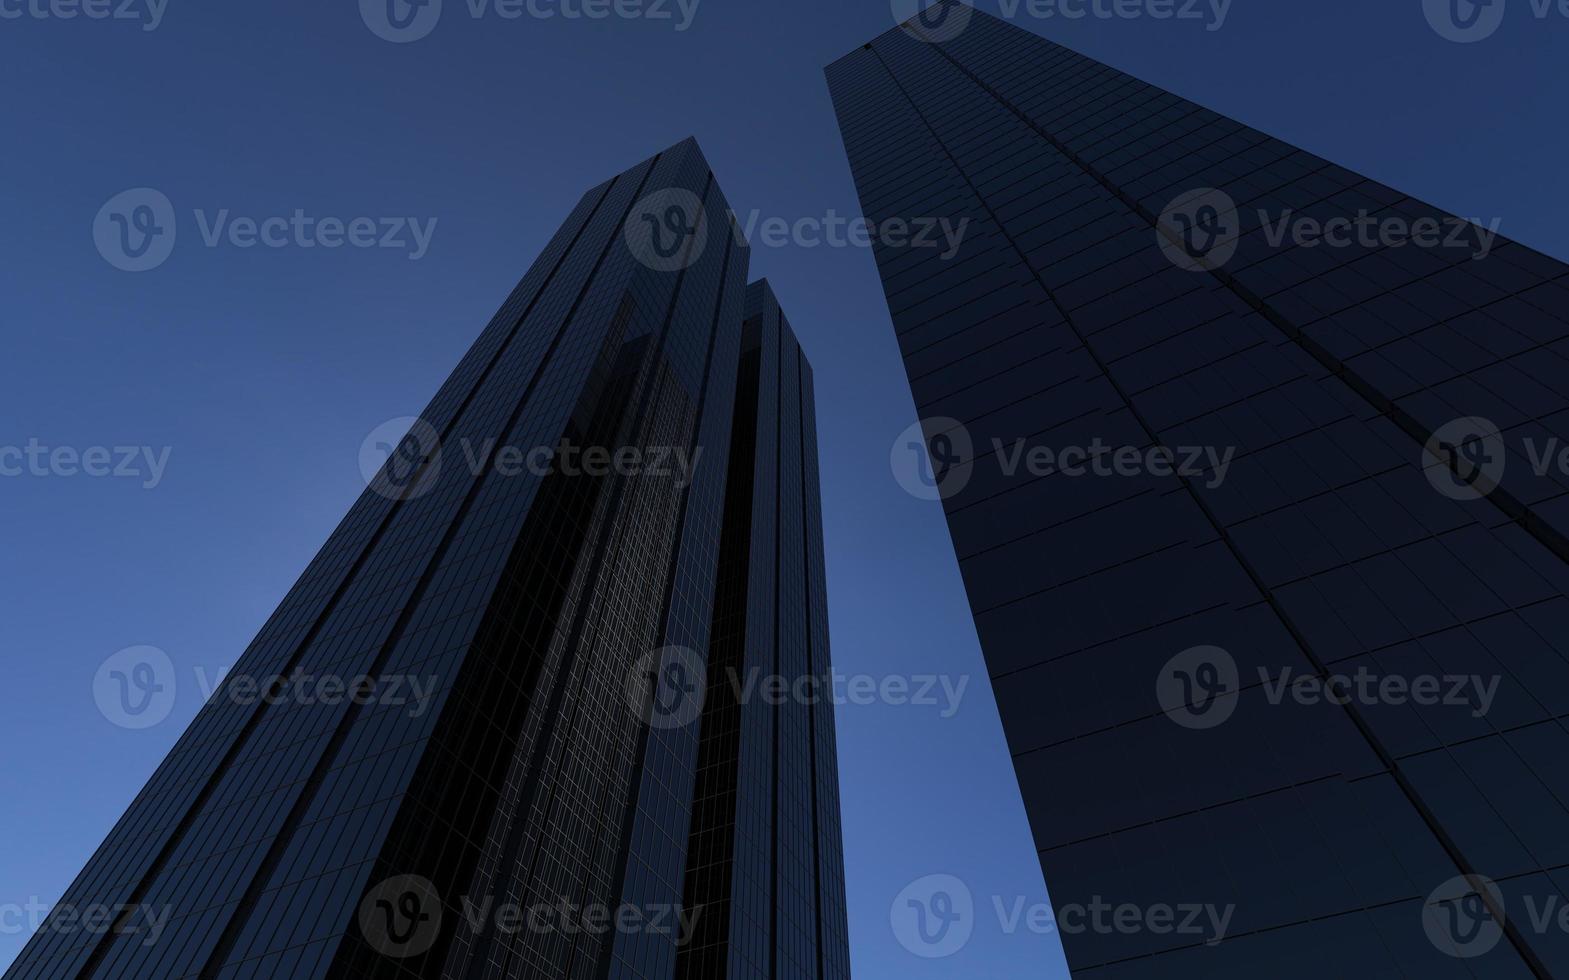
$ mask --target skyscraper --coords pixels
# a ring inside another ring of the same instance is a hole
[[[1569,736],[1561,722],[1569,664],[1569,470],[1559,452],[1569,431],[1569,269],[1478,224],[1448,214],[965,5],[946,0],[830,66],[828,78],[865,213],[871,222],[969,219],[964,244],[952,257],[878,242],[876,256],[934,470],[926,475],[946,514],[1070,966],[1084,977],[1559,976],[1569,974],[1569,934],[1540,914],[1565,903]]]
[[[625,977],[711,976],[685,952],[695,942],[737,945],[762,976],[847,977],[832,705],[735,698],[725,716],[742,734],[713,731],[707,691],[729,681],[709,663],[714,649],[788,677],[827,672],[829,662],[811,374],[765,282],[747,286],[748,252],[698,145],[689,139],[588,192],[419,419],[395,427],[371,484],[15,963],[6,978]],[[776,544],[743,575],[749,526],[777,528]],[[710,884],[719,864],[745,869],[746,901]],[[89,927],[81,910],[113,909],[113,919]],[[706,770],[699,790],[699,753],[730,755]]]

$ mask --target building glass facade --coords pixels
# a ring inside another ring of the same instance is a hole
[[[6,980],[57,978],[668,978],[714,908],[685,906],[697,776],[711,631],[721,623],[721,541],[738,496],[727,486],[733,430],[782,429],[794,441],[793,485],[747,484],[744,505],[771,509],[818,563],[816,580],[776,593],[772,580],[746,583],[728,601],[819,626],[821,524],[799,349],[793,348],[789,405],[736,398],[756,377],[745,373],[748,250],[698,145],[689,139],[588,192],[240,660],[10,970]],[[801,930],[823,936],[819,907],[844,912],[830,705],[815,709],[827,741],[797,731],[803,707],[743,704],[748,722],[787,731],[790,796],[755,800],[764,835],[732,847],[770,883],[778,864],[790,908],[771,890],[741,929],[750,956],[778,945],[822,977],[848,954],[801,945]],[[66,908],[123,909],[108,930],[63,929]],[[791,669],[826,659],[826,630],[812,646],[790,634]],[[339,697],[293,697],[297,677],[336,680]],[[738,778],[771,785],[777,752],[739,773]],[[788,830],[788,866],[775,860],[774,811]],[[163,922],[155,940],[137,925],[149,909]],[[774,657],[787,645],[772,638],[756,655]],[[842,924],[827,928],[828,942],[844,943]],[[804,851],[818,861],[804,873],[795,859]],[[801,798],[819,806],[803,824]]]
[[[832,64],[827,75],[867,219],[968,221],[956,255],[877,243],[876,258],[1071,970],[1083,977],[1540,977],[1569,975],[1569,934],[1540,918],[1569,895],[1569,732],[1562,723],[1569,657],[1569,475],[1536,463],[1569,432],[1569,268],[1518,244],[967,6],[949,0]],[[1093,916],[1097,906],[1130,909],[1126,919]]]

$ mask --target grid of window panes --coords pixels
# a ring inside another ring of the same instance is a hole
[[[720,547],[729,451],[735,414],[740,411],[736,393],[746,287],[747,251],[732,228],[726,228],[726,261],[717,268],[698,267],[688,273],[705,285],[683,292],[683,307],[676,312],[675,323],[700,322],[705,315],[714,319],[715,329],[708,338],[693,332],[686,342],[707,345],[708,375],[703,386],[702,435],[690,451],[696,466],[695,482],[686,499],[681,556],[667,606],[663,645],[707,652],[711,663],[714,647],[711,631],[718,602]],[[649,729],[629,844],[621,902],[635,908],[678,907],[702,921],[718,916],[717,910],[683,905],[683,886],[697,777],[699,724]],[[638,931],[616,933],[610,977],[673,977],[680,943],[692,941],[689,936]],[[716,185],[706,211],[711,217],[729,214]],[[700,297],[718,295],[711,310],[703,308]]]
[[[708,700],[705,704],[686,887],[687,904],[706,909],[706,921],[678,960],[678,976],[706,980],[736,976],[847,976],[842,854],[825,855],[839,844],[836,762],[820,756],[832,743],[832,706],[792,697],[781,703],[758,693],[770,675],[795,680],[826,671],[827,643],[821,572],[821,514],[817,491],[815,419],[802,375],[810,369],[770,287],[763,281],[750,287],[715,615]]]
[[[1321,222],[1361,213],[1445,222],[1451,216],[977,11],[961,32],[895,29],[830,67],[828,77],[867,218],[968,220],[959,252],[877,245],[876,258],[921,417],[951,420],[942,448],[970,446],[943,501],[1052,899],[1059,908],[1111,905],[1232,910],[1222,941],[1200,929],[1081,929],[1062,934],[1070,965],[1082,976],[1547,976],[1569,971],[1569,936],[1529,929],[1529,909],[1562,903],[1569,745],[1560,709],[1569,672],[1565,479],[1531,473],[1525,441],[1567,432],[1568,268],[1501,237],[1487,257],[1375,243],[1316,249],[1274,242],[1265,215],[1306,214]],[[1452,418],[1494,420],[1514,462],[1493,494],[1457,501],[1425,469],[1424,444]],[[1265,680],[1359,675],[1497,680],[1487,711],[1477,693],[1438,705],[1284,698]],[[1430,937],[1431,897],[1463,871],[1493,879],[1508,913],[1495,948],[1464,961]],[[1157,684],[1174,657],[1196,647],[1222,648],[1238,669],[1221,725],[1185,728],[1162,710]],[[1224,191],[1242,217],[1229,261],[1174,261],[1156,224],[1172,203],[1206,187]],[[1109,478],[1009,467],[1007,459],[1099,445],[1142,459],[1213,448],[1180,474],[1151,465]]]

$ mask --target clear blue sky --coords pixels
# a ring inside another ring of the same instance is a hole
[[[158,1],[158,24],[32,16],[48,0],[2,0],[0,26],[0,170],[5,194],[0,216],[0,447],[170,447],[162,479],[0,476],[0,662],[7,668],[0,724],[0,912],[58,896],[198,709],[201,677],[231,664],[361,489],[358,448],[378,424],[419,411],[585,188],[689,134],[696,134],[737,210],[790,221],[859,212],[820,67],[893,24],[888,0],[707,0],[674,20],[472,19],[468,0],[451,0],[431,36],[410,44],[387,43],[368,29],[355,0]],[[1046,899],[939,506],[907,496],[889,473],[893,438],[915,419],[871,256],[864,248],[756,247],[753,272],[770,276],[816,369],[835,661],[846,674],[972,676],[957,713],[913,705],[844,706],[839,715],[854,969],[860,978],[1063,976],[1056,937],[1003,931],[992,905]],[[1223,23],[1018,17],[1025,26],[1463,215],[1502,219],[1501,233],[1569,259],[1569,17],[1534,18],[1531,0],[1510,0],[1501,30],[1478,44],[1451,44],[1428,25],[1421,0],[1234,0]],[[437,219],[427,254],[412,262],[406,250],[206,247],[194,214]],[[958,876],[979,905],[974,938],[952,958],[926,961],[903,950],[888,922],[900,890],[930,873]],[[178,212],[179,241],[166,264],[140,275],[113,269],[94,247],[94,217],[114,194],[139,186],[161,190]],[[92,679],[106,657],[137,644],[167,651],[179,682],[169,719],[141,732],[115,727],[95,705]],[[0,969],[26,939],[0,914]]]

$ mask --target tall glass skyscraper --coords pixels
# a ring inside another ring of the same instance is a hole
[[[588,192],[419,419],[387,441],[385,465],[16,962],[6,978],[656,978],[734,975],[832,978],[849,976],[832,704],[762,699],[742,675],[753,667],[789,680],[828,674],[829,657],[811,373],[766,283],[747,285],[749,253],[699,147],[689,139]],[[113,908],[114,920],[91,929],[74,917],[84,908]]]
[[[1569,896],[1569,597],[1569,387],[1569,268],[1496,234],[1497,225],[1470,223],[952,0],[946,0],[830,66],[827,74],[866,217],[873,222],[968,221],[964,244],[952,257],[878,241],[876,257],[925,436],[926,477],[944,506],[1071,968],[1085,978],[1569,976],[1569,934],[1553,920]],[[932,899],[932,921],[957,905]]]

